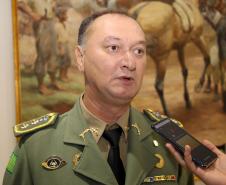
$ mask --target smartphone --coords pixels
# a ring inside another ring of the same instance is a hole
[[[182,128],[177,125],[173,120],[167,118],[160,121],[153,125],[152,126],[153,129],[160,135],[170,142],[178,152],[182,155],[184,154],[185,149],[185,145],[189,145],[191,148],[191,153],[192,159],[196,165],[202,168],[208,168],[217,159],[217,155],[210,150],[193,137],[187,132]]]

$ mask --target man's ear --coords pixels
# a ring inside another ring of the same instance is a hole
[[[77,67],[80,72],[84,72],[84,54],[83,50],[81,46],[76,46],[75,51],[75,55],[76,59]]]

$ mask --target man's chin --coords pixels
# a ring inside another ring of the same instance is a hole
[[[133,93],[129,94],[128,95],[128,91],[127,93],[125,92],[123,93],[118,94],[120,93],[118,93],[114,94],[113,98],[116,100],[118,100],[122,102],[129,103],[131,102],[136,95],[135,93],[131,94]]]

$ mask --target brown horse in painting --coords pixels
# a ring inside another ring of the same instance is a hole
[[[183,78],[184,82],[184,97],[187,109],[191,107],[191,105],[187,85],[188,70],[185,63],[184,52],[184,48],[187,43],[191,41],[199,48],[204,57],[205,65],[198,84],[197,87],[202,87],[204,82],[205,76],[206,71],[209,64],[209,55],[203,39],[201,38],[203,27],[203,18],[201,14],[200,14],[198,2],[193,2],[190,0],[174,0],[176,1],[166,3],[159,1],[151,1],[138,3],[138,4],[129,10],[130,14],[135,17],[143,29],[146,35],[147,41],[147,50],[151,57],[153,58],[156,65],[157,73],[156,75],[155,86],[161,101],[162,106],[165,114],[168,114],[168,111],[164,97],[163,89],[164,79],[166,73],[167,65],[167,59],[171,51],[174,49],[177,51],[178,56],[180,65],[182,69]]]

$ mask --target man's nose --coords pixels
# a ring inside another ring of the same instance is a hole
[[[133,71],[136,69],[136,65],[135,60],[131,53],[128,51],[126,52],[125,52],[122,58],[122,66],[123,68],[127,68],[128,70]]]

